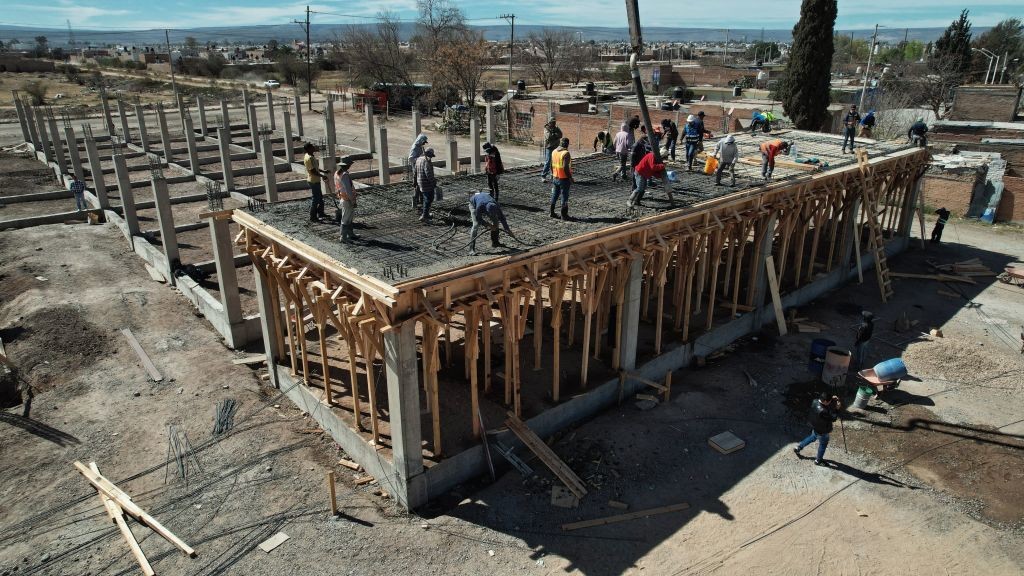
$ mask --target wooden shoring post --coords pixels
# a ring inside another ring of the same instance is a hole
[[[582,300],[582,304],[584,319],[581,364],[581,387],[586,388],[587,384],[593,308],[593,304],[596,294],[597,269],[593,266],[588,265],[585,285],[585,289]]]
[[[595,307],[596,321],[594,329],[593,359],[599,359],[601,346],[601,333],[607,322],[607,317],[610,312],[610,303],[611,293],[609,289],[609,278],[613,271],[608,264],[600,266],[596,288],[595,296],[591,303]]]
[[[536,286],[533,291],[534,307],[534,320],[533,324],[534,334],[533,342],[534,346],[534,365],[533,370],[537,371],[541,370],[542,358],[543,325],[543,286]],[[548,300],[551,301],[550,286],[549,288]]]
[[[518,328],[520,321],[520,315],[524,313],[520,303],[522,298],[524,298],[522,289],[518,289],[513,291],[515,302],[513,308],[513,323],[517,328],[513,330],[512,353],[512,388],[514,411],[517,416],[521,416],[521,372],[520,349],[520,341],[522,337],[522,331]]]
[[[733,256],[736,248],[736,245],[743,241],[739,237],[742,230],[742,223],[733,223],[731,220],[726,232],[723,237],[728,246],[724,248],[725,256],[725,265],[726,265],[724,277],[722,282],[723,290],[723,294],[728,294],[729,290],[730,282],[732,278]]]
[[[808,230],[812,217],[811,209],[814,203],[813,197],[805,201],[801,206],[799,222],[799,231],[798,238],[795,249],[793,252],[794,263],[793,268],[794,272],[793,277],[793,288],[799,287],[806,246],[806,238]]]
[[[564,277],[556,277],[549,287],[549,298],[551,309],[552,347],[552,398],[555,403],[559,402],[560,396],[560,336],[562,320],[562,312],[561,307],[564,296],[566,281]]]
[[[451,311],[452,302],[451,297],[450,286],[443,286],[443,298],[445,318],[446,321],[444,330],[445,336],[445,351],[446,353],[445,366],[451,367],[452,363]]]
[[[308,357],[308,344],[305,330],[303,305],[301,296],[297,296],[294,306],[294,310],[296,327],[296,337],[300,340],[301,348],[302,378],[308,387],[310,384],[310,377]],[[301,289],[301,285],[296,282],[297,285],[296,290]]]
[[[487,393],[491,392],[492,383],[491,350],[491,331],[492,311],[490,305],[483,306],[482,323],[482,343],[484,354],[484,362],[483,366],[484,374],[484,392]]]
[[[362,353],[366,375],[372,438],[373,445],[380,445],[379,432],[379,425],[377,412],[376,391],[375,375],[373,366],[376,354],[375,341],[372,324],[376,320],[368,319],[357,323],[362,343]]]
[[[481,434],[480,423],[478,416],[479,409],[478,371],[477,362],[478,322],[479,315],[476,306],[469,306],[464,310],[465,326],[465,354],[469,358],[471,397],[471,408],[472,434],[475,439],[479,439]]]
[[[814,276],[818,250],[821,237],[821,229],[824,224],[826,218],[831,204],[831,191],[826,195],[822,196],[819,200],[816,206],[813,214],[814,230],[805,282],[810,283]]]
[[[716,311],[715,300],[717,295],[718,275],[723,248],[722,239],[730,234],[732,224],[731,221],[724,231],[720,230],[715,230],[715,237],[711,252],[713,254],[710,262],[711,272],[710,283],[708,289],[709,294],[706,315],[705,330],[710,331],[713,325],[715,309]]]
[[[684,312],[684,296],[685,286],[693,266],[693,249],[696,239],[693,235],[680,238],[677,244],[675,260],[673,270],[673,328],[677,331],[681,331]]]
[[[655,355],[660,355],[661,351],[664,313],[664,307],[665,285],[667,281],[667,271],[673,250],[673,246],[656,251],[656,271],[655,282],[657,287],[655,329]]]
[[[746,305],[753,306],[756,288],[760,273],[759,258],[764,242],[772,242],[774,238],[768,238],[767,227],[773,214],[772,212],[768,212],[752,221],[753,231],[755,237],[751,254],[751,262],[748,274]]]
[[[569,320],[567,340],[567,344],[569,347],[573,346],[575,337],[577,298],[581,293],[579,285],[580,276],[574,276],[570,278],[571,286],[571,296],[569,314]]]
[[[328,405],[334,404],[330,376],[330,369],[327,350],[326,317],[328,313],[325,309],[325,304],[322,296],[312,301],[315,306],[314,317],[317,324],[319,341],[321,356],[321,366],[323,373],[325,396]]]
[[[696,305],[692,312],[700,314],[701,310],[707,264],[712,248],[709,241],[709,214],[705,214],[702,230],[703,242],[698,250],[693,255],[698,258],[696,276],[697,285],[695,287],[696,293]]]
[[[353,414],[356,430],[359,431],[363,430],[361,416],[362,416],[357,363],[360,346],[358,332],[354,326],[355,320],[348,316],[348,312],[355,306],[347,303],[345,299],[338,299],[333,303],[336,314],[332,312],[332,322],[336,322],[336,326],[346,344],[351,396],[353,407]]]
[[[530,291],[526,288],[520,287],[516,289],[517,297],[516,303],[517,309],[517,339],[521,339],[525,337],[525,332],[529,316],[530,304]]]
[[[511,294],[504,290],[497,298],[501,318],[504,353],[504,402],[507,407],[512,405],[512,399],[511,395],[512,385],[512,346],[514,326],[510,317],[511,311]]]
[[[736,253],[735,270],[735,275],[732,286],[731,319],[736,317],[739,302],[740,288],[743,279],[742,270],[742,265],[749,236],[754,227],[757,217],[751,216],[744,220],[739,227],[741,230],[739,236],[739,248]],[[756,254],[751,257],[756,260]],[[728,283],[725,283],[726,289],[728,289]]]
[[[652,251],[648,254],[644,255],[644,259],[642,268],[643,284],[641,291],[641,312],[640,310],[641,319],[645,321],[649,319],[649,305],[651,286],[655,273],[654,266],[656,258],[656,251]]]
[[[298,353],[296,349],[297,345],[296,338],[294,334],[295,328],[293,325],[294,316],[292,312],[294,295],[291,292],[288,282],[277,270],[272,267],[268,267],[277,279],[285,298],[285,322],[288,338],[290,357],[290,373],[292,377],[297,376],[298,372]]]
[[[781,286],[782,281],[785,277],[786,262],[787,262],[792,234],[798,220],[799,210],[797,206],[788,206],[784,211],[784,216],[782,224],[782,234],[778,248],[778,278]]]

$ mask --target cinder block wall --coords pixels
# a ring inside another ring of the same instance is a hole
[[[1004,188],[996,214],[996,221],[1001,222],[1009,222],[1024,223],[1024,177],[1003,176],[1003,180],[1004,184]]]
[[[1010,122],[1015,119],[1017,110],[1021,95],[1021,89],[1015,86],[962,86],[956,89],[952,110],[949,116],[949,120],[974,120]]]

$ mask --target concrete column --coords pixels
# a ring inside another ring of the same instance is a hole
[[[26,118],[26,122],[29,133],[29,141],[37,153],[41,148],[41,142],[38,135],[36,122],[35,121],[35,113],[30,105],[24,105],[24,109]]]
[[[394,470],[398,478],[394,484],[402,494],[396,496],[409,508],[423,504],[424,494],[410,493],[410,479],[423,472],[421,421],[415,334],[415,322],[404,322],[395,329],[384,334],[384,360],[386,372]]]
[[[244,87],[242,91],[243,99],[243,108],[245,112],[246,120],[246,124],[251,124],[252,120],[250,114],[250,103],[248,90]]]
[[[252,144],[252,149],[258,154],[260,153],[259,128],[258,126],[255,105],[250,104],[248,107],[249,127]]]
[[[756,316],[754,320],[755,327],[760,327],[769,318],[774,318],[774,310],[765,311],[766,317],[760,313],[765,305],[771,299],[768,295],[768,283],[766,273],[766,260],[772,253],[772,246],[777,224],[777,215],[773,214],[766,222],[759,238],[760,246],[760,251],[752,256],[756,259],[756,279],[752,301]]]
[[[65,159],[64,150],[57,123],[55,119],[50,116],[48,122],[55,161],[58,167],[62,180],[65,174],[69,172],[68,166]]]
[[[414,109],[412,112],[413,138],[415,139],[421,132],[421,117],[419,109]]]
[[[327,100],[324,113],[325,132],[327,144],[326,145],[327,149],[324,153],[325,162],[329,162],[328,169],[334,166],[336,161],[336,132],[334,112],[333,101]]]
[[[300,95],[296,94],[294,98],[295,100],[296,122],[296,133],[300,139],[304,137],[303,121],[302,116],[302,101]]]
[[[278,197],[273,150],[269,135],[263,137],[261,148],[262,152],[261,154],[265,184],[266,200],[269,202],[278,202]]]
[[[486,114],[485,118],[486,128],[486,137],[487,141],[493,144],[495,143],[495,124],[493,103],[489,102],[486,105]]]
[[[907,192],[900,216],[900,221],[897,230],[898,234],[909,240],[911,235],[918,202],[918,198],[921,193],[921,188],[922,182],[919,176],[914,182]]]
[[[449,165],[448,167],[451,173],[457,172],[459,168],[458,153],[458,146],[457,141],[453,139],[447,143],[448,151],[448,161]]]
[[[191,169],[194,175],[200,175],[200,167],[194,128],[191,118],[187,114],[183,119],[185,127],[184,131],[185,135],[188,155]]]
[[[857,222],[861,211],[862,199],[862,195],[858,195],[852,203],[850,210],[850,220],[843,226],[847,240],[843,254],[843,258],[840,263],[843,269],[850,270],[851,262],[855,268],[857,260],[854,260],[854,251],[860,249],[860,238],[857,233],[858,231]]]
[[[222,166],[224,189],[229,192],[235,190],[231,160],[230,143],[230,129],[222,127],[217,130],[219,145],[220,159]]]
[[[480,138],[479,121],[475,114],[470,119],[471,155],[471,173],[476,174],[480,174],[480,149],[481,145]]]
[[[242,314],[236,270],[234,263],[232,241],[229,229],[229,221],[222,218],[212,217],[207,219],[211,234],[214,260],[222,304],[229,324],[236,324],[242,321]]]
[[[276,361],[281,355],[281,351],[277,349],[276,330],[276,324],[280,319],[280,311],[274,307],[271,295],[271,287],[262,263],[256,262],[253,266],[255,285],[264,349],[267,355],[267,366],[271,381],[275,387],[280,387],[277,375]]]
[[[97,197],[100,209],[105,209],[109,208],[109,202],[98,150],[94,139],[86,137],[85,142],[88,160],[90,168],[93,192]]]
[[[173,160],[172,145],[165,114],[162,105],[158,104],[157,109],[157,116],[163,150],[163,153],[166,163],[170,164]]]
[[[185,117],[186,117],[184,105],[184,99],[179,95],[176,99],[176,104],[179,116],[179,119],[183,133],[185,130]]]
[[[276,130],[276,124],[274,106],[274,102],[272,94],[270,89],[267,89],[266,95],[266,99],[270,121],[270,130]]]
[[[125,144],[131,142],[131,137],[125,108],[122,98],[117,98],[117,106],[122,132]]]
[[[84,172],[80,153],[78,147],[76,134],[71,126],[65,126],[65,139],[67,143],[68,153],[72,170],[76,177],[84,182]]]
[[[100,92],[101,104],[103,116],[108,135],[114,135],[114,126],[110,108],[105,89],[100,88]]]
[[[377,155],[379,163],[379,184],[385,185],[390,183],[389,163],[388,150],[387,131],[386,127],[382,126],[379,129],[379,144],[378,148],[379,152]]]
[[[625,288],[625,296],[622,310],[618,311],[622,316],[620,347],[619,352],[620,368],[630,372],[636,368],[637,346],[639,332],[640,308],[643,274],[643,263],[642,258],[634,258],[631,262],[629,274]]]
[[[126,160],[122,154],[114,154],[113,159],[122,208],[122,214],[127,226],[129,234],[129,241],[133,242],[132,238],[140,233],[140,229],[135,204],[135,200],[131,185],[130,174],[127,168]]]
[[[35,115],[36,127],[41,147],[47,162],[53,162],[53,151],[50,146],[49,136],[47,133],[47,128],[43,112],[37,110]]]
[[[180,264],[180,257],[169,194],[166,179],[162,178],[157,178],[152,181],[152,189],[155,201],[158,223],[161,236],[161,242],[166,259],[167,268],[163,271],[171,284],[176,284],[173,272],[177,264]]]
[[[295,161],[294,146],[292,130],[291,124],[290,113],[287,106],[283,106],[283,116],[284,139],[285,151],[285,161],[290,164]]]
[[[218,138],[222,139],[226,138],[227,143],[231,143],[231,123],[228,106],[226,101],[222,100],[220,104],[222,116],[222,125],[221,127],[226,129],[226,132],[222,132],[218,131]]]
[[[368,102],[364,102],[364,108],[368,133],[369,147],[369,152],[372,153],[376,152],[375,145],[374,116],[372,103]]]
[[[196,104],[198,111],[200,122],[201,140],[205,140],[208,132],[208,126],[205,108],[205,104],[201,96],[197,94],[196,97]]]
[[[23,137],[23,142],[32,142],[30,133],[28,129],[27,119],[25,113],[24,107],[19,98],[14,98],[14,100],[16,111]]]
[[[141,104],[136,104],[134,108],[139,129],[139,137],[141,146],[144,152],[148,152],[150,148],[150,143],[146,127],[144,112],[144,110]]]

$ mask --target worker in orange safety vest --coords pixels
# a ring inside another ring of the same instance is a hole
[[[556,203],[560,195],[562,200],[561,209],[561,218],[569,221],[568,206],[570,187],[573,180],[572,173],[572,160],[568,150],[569,142],[568,138],[562,138],[558,146],[552,153],[551,160],[552,182],[552,194],[550,202],[550,218],[558,218],[555,213]]]

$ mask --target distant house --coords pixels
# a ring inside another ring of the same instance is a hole
[[[26,58],[24,53],[18,52],[9,52],[5,53],[0,53],[0,72],[45,72],[54,71],[55,67],[54,62],[46,60],[30,58]]]

